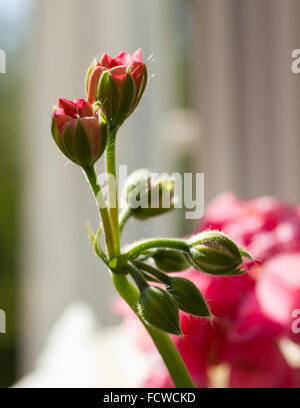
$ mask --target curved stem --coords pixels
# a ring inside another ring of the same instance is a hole
[[[149,286],[141,271],[133,264],[129,263],[130,268],[130,272],[129,272],[141,292]]]
[[[120,233],[121,233],[127,221],[130,217],[132,213],[132,210],[129,206],[125,208],[121,214],[119,219],[119,223]]]
[[[150,335],[167,367],[175,386],[179,388],[194,388],[195,386],[187,369],[178,351],[169,335],[159,330],[148,327],[142,322]],[[116,289],[120,295],[132,309],[138,317],[137,305],[139,294],[138,290],[131,284],[126,276],[118,274],[112,273],[112,279]]]
[[[109,258],[115,258],[114,239],[113,232],[110,218],[107,206],[100,186],[97,181],[97,177],[93,166],[89,167],[83,168],[90,184],[96,199],[102,220],[105,234],[105,239]]]
[[[134,261],[134,265],[135,265],[140,269],[145,272],[149,273],[159,280],[161,282],[166,284],[170,282],[171,280],[171,278],[161,271],[144,262]]]
[[[158,248],[164,248],[173,249],[185,252],[187,252],[189,247],[185,240],[168,238],[156,238],[152,239],[149,239],[136,242],[127,247],[125,253],[128,254],[130,259],[137,257],[141,253],[149,249]]]
[[[108,185],[109,207],[109,211],[111,219],[113,234],[115,239],[114,242],[116,256],[120,255],[120,233],[118,215],[118,195],[117,191],[116,168],[115,155],[116,137],[117,131],[115,131],[110,133],[106,149],[106,171],[108,179]]]

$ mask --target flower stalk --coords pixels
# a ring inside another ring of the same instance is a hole
[[[184,278],[165,275],[170,272],[179,272],[191,265],[208,273],[234,275],[244,272],[238,268],[242,262],[242,258],[250,255],[240,248],[225,235],[214,231],[203,233],[189,239],[155,238],[138,241],[126,246],[121,250],[120,235],[129,216],[141,221],[164,214],[174,208],[174,180],[167,176],[155,179],[147,169],[140,169],[130,175],[127,181],[124,197],[127,206],[119,217],[118,192],[116,173],[116,139],[119,128],[133,112],[141,99],[147,83],[147,71],[139,48],[133,55],[123,52],[113,58],[105,54],[97,61],[93,62],[86,76],[87,101],[78,97],[75,102],[63,98],[59,99],[58,106],[54,108],[52,119],[52,136],[58,147],[65,156],[83,169],[95,197],[100,214],[100,223],[96,237],[88,228],[95,253],[108,267],[114,285],[117,291],[138,317],[151,337],[167,368],[176,387],[191,388],[195,386],[185,365],[169,334],[182,335],[179,316],[179,309],[189,314],[210,318],[210,311],[202,295],[193,283]],[[108,204],[96,176],[94,164],[105,153],[106,159],[106,177],[108,189]],[[101,221],[103,225],[106,253],[101,246]],[[133,277],[136,287],[129,281],[127,275]],[[147,263],[151,258],[158,269]],[[152,282],[164,284],[159,286],[152,285]],[[157,200],[152,203],[153,195]]]
[[[132,285],[126,276],[112,273],[111,275],[115,287],[119,294],[136,314],[142,322],[152,339],[166,366],[174,383],[175,387],[180,388],[193,388],[196,387],[178,351],[169,335],[161,331],[146,325],[138,315],[137,306],[139,294],[138,290]]]
[[[115,157],[116,139],[117,131],[113,131],[109,136],[108,142],[106,150],[106,169],[108,185],[109,206],[109,210],[111,222],[114,238],[114,255],[116,256],[120,255],[120,230],[118,216],[119,209],[118,202],[118,197],[116,177],[116,161]]]

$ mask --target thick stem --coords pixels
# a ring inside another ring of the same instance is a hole
[[[130,247],[126,249],[125,253],[129,254],[129,258],[133,259],[145,251],[149,249],[158,248],[164,248],[173,249],[185,252],[188,252],[189,247],[185,240],[178,239],[164,238],[155,238],[153,239],[149,239],[140,241],[133,243]]]
[[[116,137],[117,131],[115,131],[110,133],[106,149],[106,171],[108,179],[108,187],[109,207],[109,211],[111,219],[114,238],[114,243],[116,255],[117,257],[120,253],[120,232],[118,216],[118,196],[117,189],[116,168],[115,153],[116,141]]]
[[[95,196],[102,220],[105,234],[105,239],[109,258],[111,259],[116,256],[114,243],[114,239],[112,227],[108,209],[105,203],[105,199],[102,192],[101,188],[97,181],[97,177],[93,166],[87,167],[82,170],[84,170],[92,189]]]
[[[178,351],[169,335],[159,330],[151,328],[145,325],[141,319],[141,320],[156,346],[158,351],[166,365],[174,384],[178,388],[194,388],[195,386],[187,369]],[[126,276],[118,274],[112,273],[112,280],[117,290],[120,295],[137,315],[139,317],[137,310],[137,305],[139,293],[135,287],[131,284]]]

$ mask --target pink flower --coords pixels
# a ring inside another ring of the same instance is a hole
[[[100,111],[94,113],[91,104],[83,99],[79,98],[74,102],[64,98],[59,98],[58,107],[54,109],[52,121],[52,133],[55,141],[62,152],[72,161],[82,166],[88,166],[95,162],[102,154],[106,146],[107,132],[106,123]]]
[[[91,103],[98,101],[107,118],[111,132],[119,127],[124,120],[131,114],[137,105],[144,91],[147,80],[147,74],[146,67],[142,59],[141,49],[138,49],[131,55],[126,52],[122,52],[113,58],[107,54],[103,54],[99,61],[92,64],[87,76],[87,87],[88,101]]]
[[[293,311],[300,310],[300,253],[292,254],[281,254],[274,257],[265,263],[263,273],[256,286],[256,293],[261,308],[264,315],[281,327],[284,333],[290,336],[291,338],[300,343],[300,334],[293,332]]]
[[[210,369],[220,364],[226,364],[229,369],[228,387],[300,387],[300,368],[291,368],[281,351],[280,340],[288,336],[294,343],[300,343],[300,332],[291,329],[300,315],[300,207],[295,208],[271,197],[261,197],[250,200],[240,200],[231,194],[227,193],[216,198],[208,207],[198,227],[197,232],[210,228],[218,228],[237,240],[239,245],[246,246],[255,261],[248,261],[247,268],[249,273],[233,277],[213,276],[191,270],[182,274],[195,283],[204,296],[214,317],[212,321],[202,318],[197,318],[181,313],[180,320],[183,337],[172,337],[198,387],[210,386]],[[159,377],[155,374],[148,379],[146,385],[166,387],[170,385],[170,379],[162,365]],[[143,343],[141,331],[138,342]]]

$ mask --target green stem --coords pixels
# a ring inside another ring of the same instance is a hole
[[[134,264],[129,263],[130,268],[130,272],[129,272],[132,277],[137,285],[140,291],[141,292],[149,286],[146,280],[143,275],[139,270]]]
[[[178,351],[169,335],[159,330],[148,327],[142,322],[150,335],[157,349],[166,365],[174,384],[178,388],[194,388],[195,386],[187,369]],[[137,310],[137,305],[139,294],[138,290],[131,284],[126,276],[118,274],[112,273],[112,279],[116,289],[120,295],[136,314],[139,317]]]
[[[114,237],[110,218],[109,214],[101,188],[97,181],[97,177],[93,166],[91,166],[83,169],[88,179],[96,199],[97,204],[99,209],[103,224],[104,228],[106,244],[109,258],[111,259],[115,257]]]
[[[135,260],[134,265],[143,271],[149,273],[159,280],[161,282],[167,284],[171,281],[171,278],[164,273],[148,264],[147,264],[143,262],[136,261]]]
[[[108,179],[108,188],[109,206],[109,210],[114,238],[115,252],[117,257],[120,253],[120,232],[118,216],[118,196],[117,189],[116,170],[115,151],[116,141],[116,137],[117,131],[115,131],[110,133],[106,149],[106,171]]]
[[[127,221],[130,217],[132,213],[132,210],[129,206],[125,208],[121,214],[119,219],[119,223],[120,233],[121,233]]]
[[[185,252],[188,252],[189,247],[185,240],[168,238],[156,238],[152,239],[149,239],[136,242],[125,248],[126,249],[125,253],[132,259],[136,257],[141,253],[149,249],[158,248],[164,248],[173,249]]]

